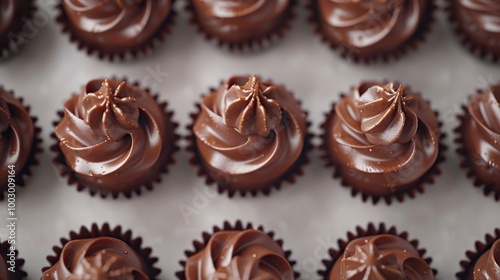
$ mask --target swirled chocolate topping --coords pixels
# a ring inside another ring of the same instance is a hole
[[[381,54],[387,54],[399,49],[403,45],[408,42],[417,31],[422,23],[430,3],[426,0],[318,0],[318,7],[319,15],[324,33],[330,40],[338,45],[343,45],[351,52],[359,56],[364,57]]]
[[[474,43],[483,47],[489,52],[496,54],[500,54],[500,4],[498,1],[490,0],[453,0],[453,12],[456,20],[469,39],[471,39]]]
[[[495,84],[486,90],[476,95],[469,101],[468,108],[469,116],[466,121],[464,137],[464,142],[468,155],[472,161],[475,173],[484,183],[493,185],[500,190],[499,177],[500,179],[500,106],[499,102],[500,98],[500,84]]]
[[[29,8],[31,1],[27,0],[5,0],[0,3],[0,45],[8,41],[8,33],[11,31],[16,32],[18,31],[12,29],[15,25],[19,25],[23,16],[25,15]]]
[[[211,176],[217,178],[222,178],[222,183],[240,190],[253,190],[263,188],[268,186],[277,180],[292,166],[299,157],[302,151],[307,128],[304,114],[301,110],[300,105],[291,94],[281,87],[261,80],[255,76],[249,77],[232,77],[219,88],[204,97],[201,103],[201,111],[194,124],[193,131],[196,137],[196,144],[205,167]]]
[[[75,173],[77,177],[88,185],[110,191],[124,191],[136,189],[143,184],[149,182],[158,172],[165,163],[165,158],[172,152],[169,143],[173,142],[173,130],[170,123],[162,109],[147,91],[136,86],[114,80],[91,80],[83,89],[81,93],[70,98],[64,105],[64,115],[60,123],[56,126],[55,133],[59,141],[59,145],[67,164]]]
[[[434,280],[433,272],[426,261],[422,259],[415,247],[405,240],[395,235],[382,234],[373,236],[359,238],[352,241],[348,244],[342,256],[335,263],[330,273],[329,279],[334,280],[340,279],[349,280],[384,280],[388,279],[395,280]]]
[[[63,0],[63,8],[65,13],[70,20],[73,31],[78,35],[79,39],[92,46],[106,53],[111,53],[128,51],[141,46],[149,42],[170,14],[172,7],[172,0]]]
[[[27,162],[31,154],[35,135],[35,128],[32,120],[28,112],[18,99],[17,99],[10,93],[0,87],[0,181],[0,190],[7,190],[8,175],[12,172],[9,166],[15,166],[14,170],[19,175]]]
[[[473,274],[473,280],[485,280],[500,279],[500,240],[497,240],[490,249],[485,252],[479,259],[476,263],[474,267]]]
[[[338,167],[343,179],[349,183],[352,187],[368,194],[381,196],[390,194],[394,191],[409,187],[427,172],[433,165],[437,159],[439,146],[439,125],[435,114],[421,97],[403,86],[392,83],[385,85],[374,82],[363,83],[339,101],[335,107],[335,114],[326,129],[327,136],[326,145],[331,158]]]
[[[44,272],[41,280],[80,279],[125,280],[148,280],[147,268],[137,253],[125,243],[119,239],[108,237],[98,237],[98,238],[74,240],[67,243],[63,248],[58,261],[49,269]]]
[[[285,20],[286,10],[290,4],[290,0],[276,0],[272,1],[258,0],[249,0],[245,1],[231,0],[219,1],[221,0],[212,0],[208,1],[200,0],[191,0],[198,21],[203,28],[210,34],[224,41],[236,43],[261,38],[269,34]]]
[[[243,280],[259,279],[282,280],[289,280],[294,279],[294,271],[286,258],[283,250],[279,244],[266,234],[258,230],[245,230],[243,231],[221,231],[213,234],[205,248],[194,255],[188,258],[185,267],[185,274],[186,280],[238,279]]]

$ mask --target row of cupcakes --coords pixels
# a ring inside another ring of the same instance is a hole
[[[267,231],[261,226],[257,227],[237,221],[234,225],[226,221],[222,227],[215,226],[211,232],[202,232],[202,240],[193,241],[194,249],[185,251],[186,259],[179,262],[183,268],[175,275],[181,280],[230,279],[260,279],[287,280],[300,279],[300,274],[293,269],[295,261],[291,260],[291,251],[284,249],[282,240],[275,238],[274,233]],[[54,255],[48,256],[49,266],[42,269],[41,280],[76,279],[134,279],[138,280],[157,279],[162,270],[156,267],[158,258],[154,257],[152,249],[143,246],[142,238],[133,236],[130,230],[125,231],[119,226],[112,228],[107,224],[100,226],[94,224],[89,228],[82,226],[78,232],[71,231],[68,238],[61,238],[61,244],[54,246]],[[328,280],[354,280],[359,279],[382,280],[408,279],[413,280],[433,280],[438,272],[430,266],[432,259],[425,256],[426,250],[420,247],[418,240],[410,239],[407,232],[400,232],[394,227],[388,227],[383,224],[375,225],[371,223],[365,228],[357,227],[355,232],[347,232],[347,239],[338,239],[338,247],[328,249],[328,258],[323,260],[324,268],[318,271],[318,278]],[[496,229],[493,234],[487,234],[484,241],[476,241],[474,251],[466,251],[467,259],[461,262],[462,270],[455,275],[461,280],[500,280],[500,229]],[[25,280],[26,274],[22,269],[24,259],[17,258],[17,272],[8,271],[4,266],[7,260],[8,244],[4,242],[0,248],[0,258],[4,259],[0,268],[0,277],[7,280]]]
[[[434,20],[433,14],[436,7],[434,0],[384,0],[380,1],[362,0],[308,0],[309,19],[315,30],[332,48],[337,50],[345,57],[357,62],[368,62],[379,59],[386,60],[391,57],[398,57],[410,49],[415,49],[425,38]],[[123,58],[128,55],[135,57],[139,54],[148,53],[153,49],[157,41],[163,41],[171,31],[174,24],[175,13],[172,0],[103,0],[97,1],[75,0],[58,0],[58,15],[57,20],[73,42],[90,54],[96,52],[100,58]],[[225,46],[232,50],[258,49],[286,33],[294,16],[295,0],[265,1],[215,1],[187,0],[186,6],[191,15],[191,22],[208,38],[214,38],[221,46]],[[473,0],[449,0],[447,8],[453,27],[465,46],[482,57],[494,61],[500,61],[500,8],[495,1]],[[21,34],[23,25],[33,17],[35,9],[34,0],[8,1],[0,7],[3,15],[0,19],[0,57],[8,57],[12,52],[12,46],[16,49],[23,40]]]
[[[65,101],[63,110],[59,112],[53,135],[55,142],[51,149],[56,153],[54,164],[70,185],[76,185],[79,191],[88,190],[90,194],[116,198],[122,193],[129,198],[135,193],[140,194],[144,187],[150,191],[174,161],[173,155],[178,149],[176,127],[166,103],[158,100],[158,96],[137,84],[113,78],[91,80],[76,94]],[[289,90],[282,86],[253,75],[231,77],[206,93],[197,105],[198,111],[192,115],[192,124],[188,126],[188,150],[193,154],[191,162],[208,184],[215,184],[220,193],[226,192],[231,197],[236,194],[246,195],[269,194],[273,188],[279,189],[283,181],[294,182],[305,164],[309,162],[308,153],[312,148],[312,134],[308,132],[307,114]],[[444,159],[443,135],[437,113],[420,94],[402,84],[390,82],[363,82],[342,96],[326,116],[322,129],[320,149],[327,164],[335,169],[334,176],[341,178],[342,184],[351,188],[353,196],[359,193],[364,201],[371,199],[375,203],[382,199],[389,204],[395,199],[402,201],[424,191],[424,184],[433,182],[434,176],[440,173],[439,165]],[[500,200],[500,85],[496,84],[473,95],[460,114],[460,126],[456,129],[459,152],[464,158],[463,166],[474,179],[477,186],[483,186],[486,195],[493,193],[496,200]],[[0,93],[0,144],[3,161],[1,168],[2,191],[6,191],[10,164],[15,166],[16,182],[22,185],[40,149],[39,129],[29,111],[13,94],[2,89]]]

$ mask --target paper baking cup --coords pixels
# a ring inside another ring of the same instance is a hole
[[[348,244],[355,239],[365,237],[384,234],[388,234],[392,235],[397,236],[405,240],[414,246],[418,251],[421,258],[431,266],[432,259],[425,256],[426,250],[419,247],[419,241],[414,239],[410,240],[407,232],[398,233],[397,229],[393,226],[388,229],[385,224],[381,223],[377,226],[370,222],[366,228],[359,227],[361,226],[356,227],[356,232],[347,232],[347,240],[338,239],[338,248],[330,248],[328,251],[329,258],[322,261],[324,268],[318,271],[320,277],[325,280],[329,280],[329,276],[334,265],[337,260],[341,258]],[[432,270],[435,276],[437,274],[437,270],[433,269]]]
[[[158,279],[158,276],[162,271],[154,265],[158,262],[158,258],[152,256],[152,249],[148,247],[143,247],[141,237],[132,237],[132,230],[123,231],[121,226],[116,226],[115,228],[111,228],[108,223],[104,223],[101,227],[94,223],[90,228],[83,226],[80,228],[79,232],[71,231],[69,234],[69,238],[60,238],[60,246],[53,246],[54,255],[46,256],[50,266],[42,268],[42,274],[58,262],[64,246],[70,241],[84,239],[103,237],[112,237],[121,240],[134,250],[141,258],[144,264],[148,269],[147,273],[150,279]]]
[[[284,250],[283,248],[283,240],[274,238],[274,232],[270,231],[269,232],[265,231],[263,226],[255,227],[250,223],[245,224],[238,219],[233,225],[227,221],[224,222],[222,227],[214,226],[212,232],[202,232],[202,241],[194,240],[193,243],[194,249],[185,251],[186,260],[183,260],[179,262],[182,267],[182,270],[177,272],[176,273],[177,278],[181,280],[185,280],[185,269],[186,261],[190,257],[201,251],[205,248],[213,234],[214,234],[220,231],[241,231],[251,229],[259,230],[266,234],[276,242],[283,249],[285,257],[288,261],[292,268],[293,268],[296,262],[290,259],[292,252],[289,250]],[[294,272],[294,278],[297,279],[301,274],[295,271]]]
[[[8,279],[12,279],[19,280],[26,279],[28,274],[23,270],[23,266],[25,262],[25,260],[21,258],[18,258],[19,254],[18,250],[15,250],[15,272],[8,271]],[[5,241],[0,244],[0,254],[3,259],[6,263],[8,260],[9,262],[10,258],[7,254],[9,253],[9,249],[11,245],[7,242],[9,241]],[[10,267],[7,263],[6,264],[7,268]]]
[[[211,34],[205,30],[205,29],[198,20],[192,1],[194,0],[188,0],[185,9],[189,14],[189,23],[196,28],[198,33],[204,36],[207,41],[215,41],[220,48],[225,49],[231,52],[244,53],[255,52],[266,48],[285,36],[285,35],[292,27],[291,21],[292,22],[296,15],[294,10],[297,4],[297,0],[291,0],[285,12],[282,23],[278,26],[270,33],[264,37],[247,40],[238,43],[226,41]]]
[[[170,13],[154,34],[149,40],[149,41],[128,50],[117,52],[108,52],[101,49],[97,46],[93,46],[80,39],[64,10],[63,5],[64,0],[60,0],[56,6],[57,12],[56,22],[61,26],[63,33],[67,33],[70,38],[70,42],[77,44],[79,50],[85,51],[89,55],[96,54],[100,60],[105,60],[112,61],[117,60],[122,61],[150,55],[154,49],[168,37],[175,25],[175,19],[177,15],[174,9],[175,0],[172,0]]]
[[[173,121],[173,112],[168,110],[168,106],[167,102],[162,102],[158,104],[165,114],[166,123],[169,124],[172,135],[171,139],[167,136],[163,145],[169,149],[164,149],[165,154],[162,154],[160,168],[156,176],[152,176],[150,180],[136,187],[136,189],[128,191],[119,191],[107,190],[90,185],[80,179],[77,173],[73,171],[67,163],[59,145],[59,141],[54,133],[51,134],[51,138],[56,142],[49,149],[57,154],[53,159],[53,163],[57,171],[61,177],[66,179],[68,185],[75,185],[79,192],[86,190],[93,196],[99,194],[101,198],[106,198],[110,196],[114,199],[117,199],[121,193],[127,198],[131,198],[134,193],[139,197],[142,193],[142,187],[152,192],[155,183],[160,183],[162,180],[161,175],[169,173],[169,167],[176,163],[173,154],[179,150],[177,143],[180,137],[176,132],[178,125],[177,123]],[[151,94],[149,89],[141,86],[138,82],[131,83],[131,84],[144,90],[158,102],[158,94]],[[54,129],[62,119],[64,115],[63,111],[57,111],[58,120],[53,123]],[[127,78],[116,79],[127,82]]]
[[[393,60],[397,60],[401,57],[407,54],[410,49],[416,50],[421,43],[425,42],[426,37],[431,30],[432,24],[435,22],[434,13],[437,8],[434,0],[428,0],[427,7],[424,17],[419,27],[413,35],[398,49],[389,53],[367,56],[360,55],[356,52],[351,50],[346,46],[340,43],[332,42],[325,33],[322,26],[318,5],[318,0],[307,0],[306,8],[309,14],[308,19],[309,23],[312,25],[314,33],[320,36],[321,40],[329,45],[331,49],[339,53],[341,57],[354,63],[361,63],[368,64],[381,61],[385,63],[392,59]]]

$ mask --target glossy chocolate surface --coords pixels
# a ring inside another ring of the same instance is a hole
[[[248,0],[244,1],[234,0],[190,0],[199,23],[207,33],[222,40],[222,41],[236,43],[262,38],[271,33],[285,20],[286,12],[291,0],[274,0],[270,1],[260,0]]]
[[[281,179],[282,175],[290,169],[299,157],[302,151],[307,128],[305,114],[301,111],[300,104],[283,88],[270,83],[261,81],[257,76],[250,77],[232,77],[221,86],[213,91],[201,101],[201,111],[194,123],[193,131],[196,137],[196,142],[204,167],[213,178],[223,185],[237,190],[256,190],[267,187]]]
[[[88,82],[79,95],[74,95],[64,103],[64,116],[55,129],[55,134],[59,141],[59,145],[67,164],[75,173],[77,177],[88,185],[110,191],[122,191],[133,190],[152,180],[166,163],[166,159],[172,151],[173,131],[172,125],[166,114],[156,101],[147,91],[136,86],[115,80],[105,80],[99,79]]]
[[[16,32],[19,30],[12,30],[20,27],[22,23],[22,17],[25,16],[31,4],[31,0],[2,0],[0,3],[0,46],[9,42],[8,36],[10,31]]]
[[[452,0],[453,6],[452,6],[454,17],[460,28],[471,41],[476,45],[478,45],[488,52],[498,55],[500,55],[500,2],[493,0]]]
[[[469,114],[465,124],[464,137],[464,144],[467,151],[467,156],[471,158],[472,167],[476,176],[483,182],[492,186],[500,191],[500,106],[499,102],[500,98],[500,84],[496,84],[471,98],[467,107]]]
[[[185,268],[185,276],[186,280],[236,279],[242,280],[262,279],[277,280],[290,280],[294,279],[294,271],[286,258],[283,250],[279,244],[266,234],[258,230],[249,229],[242,231],[221,231],[213,234],[205,248],[194,255],[188,258]]]
[[[171,12],[172,6],[172,0],[62,0],[64,11],[70,22],[71,27],[80,40],[86,44],[94,47],[105,53],[111,53],[124,52],[138,48],[150,41],[165,21]]]
[[[367,194],[379,196],[385,196],[410,187],[428,171],[437,160],[439,147],[439,125],[435,114],[427,103],[417,94],[401,85],[372,82],[365,82],[354,89],[336,104],[335,113],[330,119],[326,128],[326,148],[332,161],[337,168],[343,180],[355,189]]]
[[[28,112],[18,99],[17,99],[10,93],[0,87],[0,191],[7,190],[8,176],[11,172],[10,165],[15,165],[15,174],[20,175],[23,168],[27,162],[31,154],[35,135],[35,128],[32,120]]]
[[[399,49],[410,40],[420,27],[431,2],[424,0],[318,0],[318,11],[324,35],[332,42],[336,45],[344,46],[349,52],[359,57],[370,57],[376,55],[382,55],[389,54]]]
[[[473,280],[495,280],[500,279],[500,240],[497,240],[489,250],[488,250],[479,258],[474,267],[473,274]]]
[[[415,247],[404,239],[394,235],[383,234],[372,236],[359,238],[349,242],[343,254],[335,263],[329,275],[329,280],[337,280],[339,279],[348,280],[433,280],[434,276],[432,271],[427,262],[420,257],[419,253]]]
[[[140,257],[134,250],[121,240],[109,237],[98,237],[98,238],[74,240],[67,243],[63,248],[57,263],[43,273],[41,280],[84,279],[133,280],[148,280],[147,268],[144,264]]]

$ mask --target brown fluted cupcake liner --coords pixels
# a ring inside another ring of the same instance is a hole
[[[57,13],[56,22],[62,27],[62,33],[67,33],[70,38],[70,42],[75,43],[79,50],[83,50],[90,56],[95,53],[99,59],[103,60],[114,61],[114,60],[123,61],[133,58],[134,59],[141,56],[148,56],[159,44],[163,42],[172,31],[175,24],[175,20],[177,16],[177,13],[174,8],[175,0],[172,0],[170,13],[149,41],[143,44],[129,50],[118,52],[106,52],[81,40],[75,31],[63,8],[63,0],[59,0],[59,1],[56,7]]]
[[[78,232],[72,231],[69,234],[69,238],[61,238],[60,241],[61,245],[53,247],[54,255],[46,256],[50,266],[42,268],[42,273],[49,269],[58,262],[64,246],[70,241],[84,239],[103,237],[112,237],[121,240],[134,250],[141,258],[144,264],[148,269],[148,277],[153,280],[158,279],[158,275],[162,272],[155,264],[159,261],[157,257],[152,256],[152,249],[149,247],[143,247],[142,243],[143,241],[141,237],[133,237],[131,230],[124,231],[121,226],[117,226],[112,229],[108,223],[104,223],[101,227],[95,223],[89,228],[82,226]]]
[[[453,30],[461,44],[471,53],[475,55],[481,59],[495,63],[500,63],[500,53],[492,53],[482,46],[478,44],[473,40],[472,40],[467,36],[465,31],[462,26],[458,22],[456,16],[454,12],[453,4],[453,0],[446,0],[446,5],[444,9],[448,16],[449,21]]]
[[[475,244],[475,251],[468,250],[465,254],[468,259],[460,261],[460,265],[462,269],[460,272],[456,273],[456,277],[461,280],[466,280],[473,279],[473,273],[474,267],[476,263],[483,254],[492,247],[495,242],[500,239],[500,228],[496,228],[493,234],[485,234],[485,241],[477,241],[473,244]]]
[[[23,270],[23,267],[25,263],[24,259],[18,257],[19,255],[18,249],[14,251],[15,255],[15,272],[9,271],[8,272],[8,279],[14,279],[19,280],[26,279],[28,274]],[[6,255],[10,252],[10,249],[11,245],[7,242],[9,241],[5,241],[0,244],[0,255],[4,262],[6,262],[10,261],[10,256]],[[4,264],[7,265],[7,268],[11,266],[7,263]]]
[[[38,119],[30,114],[31,107],[24,104],[23,98],[16,98],[24,107],[27,113],[29,114],[34,126],[34,134],[33,141],[30,154],[20,172],[17,172],[15,179],[16,187],[24,187],[28,178],[32,175],[32,171],[33,167],[39,164],[38,155],[43,151],[41,146],[42,140],[40,135],[41,133],[41,128],[35,124]],[[0,192],[0,201],[4,200],[7,194],[7,190]],[[15,97],[14,91],[7,91],[10,93]]]
[[[338,248],[330,248],[328,251],[329,258],[321,261],[325,268],[317,271],[320,277],[325,280],[329,280],[329,276],[334,265],[337,260],[341,258],[346,248],[350,242],[358,238],[384,234],[388,234],[392,235],[397,236],[405,240],[415,247],[419,253],[420,257],[431,266],[432,258],[425,257],[426,250],[419,247],[419,241],[415,239],[410,240],[407,232],[402,232],[398,233],[398,230],[393,226],[387,228],[384,223],[380,223],[378,226],[370,222],[367,227],[363,228],[359,226],[357,227],[355,232],[348,232],[346,240],[338,239]],[[435,276],[437,274],[437,270],[433,269],[432,270]]]
[[[34,16],[37,11],[37,7],[34,0],[27,0],[27,8],[24,15],[20,15],[15,17],[11,27],[7,30],[5,34],[6,38],[0,38],[0,61],[7,59],[18,53],[20,50],[30,39],[23,37],[23,28],[25,28],[27,22],[31,22]]]
[[[419,27],[416,31],[407,41],[407,42],[398,49],[388,54],[380,54],[366,57],[358,54],[358,52],[351,50],[344,45],[335,43],[330,41],[322,28],[318,5],[318,0],[307,0],[306,8],[308,11],[308,22],[312,25],[314,33],[318,35],[324,43],[328,44],[332,50],[336,51],[344,59],[356,63],[368,64],[380,61],[386,63],[390,60],[397,60],[401,57],[407,54],[409,50],[417,50],[420,44],[425,42],[428,34],[431,30],[432,25],[435,21],[435,16],[434,14],[437,6],[434,0],[429,0],[425,14]]]
[[[322,142],[319,148],[323,154],[321,157],[325,162],[325,167],[333,167],[334,169],[333,178],[340,178],[342,186],[351,189],[351,196],[356,197],[359,193],[364,203],[370,199],[375,206],[380,200],[384,200],[387,205],[391,205],[395,198],[398,202],[403,202],[406,196],[413,199],[419,193],[424,193],[425,189],[425,184],[433,184],[436,175],[440,175],[441,173],[440,164],[446,160],[444,154],[448,147],[444,143],[445,133],[441,132],[439,138],[438,156],[436,160],[426,173],[422,175],[420,179],[411,186],[401,190],[393,192],[390,195],[382,196],[367,194],[357,190],[351,186],[343,179],[339,170],[343,167],[338,164],[335,164],[331,158],[327,147],[328,135],[327,130],[335,114],[335,107],[336,103],[332,103],[331,111],[325,114],[325,120],[321,125],[322,134],[320,135]],[[439,118],[439,112],[435,111],[436,118]],[[442,122],[439,122],[440,131],[442,127]],[[342,99],[346,94],[341,94]]]
[[[280,25],[276,27],[274,31],[267,35],[261,38],[248,40],[238,43],[226,41],[213,35],[206,31],[204,27],[200,23],[197,18],[196,12],[192,3],[193,0],[187,0],[187,4],[185,8],[189,15],[189,23],[195,27],[198,33],[204,36],[207,41],[215,41],[218,46],[223,49],[226,49],[231,52],[242,53],[246,53],[255,52],[266,48],[285,36],[285,35],[292,27],[291,23],[296,16],[295,9],[297,5],[297,0],[291,0],[285,12],[284,19]]]
[[[462,105],[462,112],[456,117],[459,121],[459,125],[454,130],[456,137],[455,142],[458,146],[456,151],[463,159],[460,164],[460,167],[466,171],[466,176],[472,180],[475,187],[483,189],[483,193],[486,197],[492,195],[496,201],[500,201],[500,182],[498,185],[488,184],[479,178],[475,173],[473,167],[474,164],[466,147],[465,142],[465,137],[464,133],[466,122],[470,116],[466,105]]]
[[[242,221],[238,220],[232,225],[229,221],[225,221],[222,227],[214,226],[212,232],[202,232],[202,241],[194,240],[193,242],[194,250],[187,250],[184,252],[187,259],[179,261],[179,262],[182,267],[181,271],[176,272],[176,275],[179,280],[185,280],[185,270],[186,260],[190,257],[194,255],[204,249],[208,243],[212,235],[220,231],[232,231],[230,230],[241,231],[251,229],[262,231],[275,241],[284,251],[285,257],[288,261],[292,268],[293,268],[296,263],[296,261],[290,259],[292,252],[289,250],[284,250],[283,245],[283,241],[280,239],[276,239],[273,231],[265,231],[263,226],[254,227],[250,222],[245,225]],[[294,270],[294,278],[297,279],[300,275],[300,273]]]
[[[166,102],[157,103],[163,111],[167,121],[170,125],[172,130],[173,140],[171,143],[165,142],[164,145],[170,147],[170,153],[163,158],[156,176],[153,176],[149,181],[139,185],[136,189],[128,191],[119,191],[105,190],[88,184],[79,178],[78,176],[67,163],[59,145],[59,141],[54,133],[51,134],[51,138],[56,142],[51,146],[50,150],[56,154],[53,159],[53,163],[57,171],[61,177],[66,179],[68,185],[75,185],[78,192],[87,190],[92,197],[98,194],[104,199],[110,196],[114,199],[117,199],[121,193],[128,199],[132,198],[134,193],[139,197],[142,193],[142,189],[144,188],[149,191],[154,190],[154,184],[160,183],[162,180],[161,175],[169,173],[169,167],[176,163],[174,155],[179,149],[178,142],[180,138],[176,131],[179,124],[173,121],[173,117],[174,113],[168,109],[168,103]],[[152,94],[148,88],[143,87],[137,82],[130,83],[144,90],[158,102],[158,94]],[[64,115],[64,111],[57,111],[58,120],[53,122],[53,126],[56,127],[62,119]],[[127,79],[123,77],[122,81],[127,81]]]
[[[189,134],[186,138],[188,142],[187,151],[193,154],[189,163],[197,169],[197,176],[205,178],[205,183],[210,186],[215,184],[220,195],[226,192],[231,199],[237,192],[244,198],[248,193],[255,198],[260,192],[266,196],[270,195],[273,189],[280,190],[283,182],[285,181],[292,184],[296,182],[297,176],[303,175],[303,167],[310,162],[309,153],[313,147],[312,142],[313,134],[309,132],[310,122],[306,120],[307,130],[304,141],[304,145],[301,154],[294,164],[275,182],[267,187],[257,190],[241,190],[233,189],[227,186],[227,179],[223,178],[214,178],[205,170],[201,156],[196,143],[196,137],[193,131],[193,126],[201,110],[199,103],[195,104],[198,112],[190,114],[192,122],[187,127]],[[209,94],[215,90],[215,88],[210,88],[208,92]],[[307,118],[307,112],[304,112]],[[205,94],[201,97],[204,98]]]

